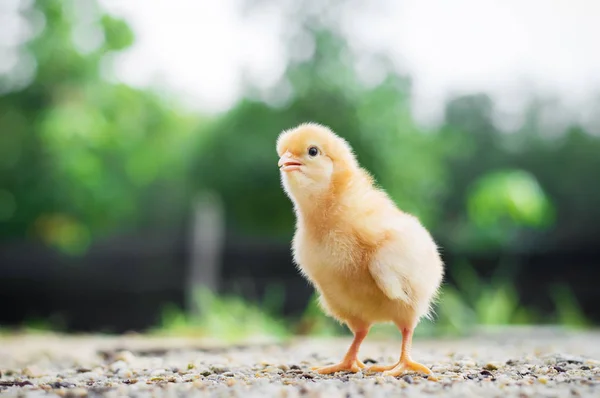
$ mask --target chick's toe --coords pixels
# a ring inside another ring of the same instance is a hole
[[[422,373],[427,375],[431,375],[432,371],[426,366],[408,359],[403,359],[395,366],[391,369],[383,372],[383,376],[391,376],[396,377],[408,372]]]
[[[366,372],[371,373],[388,371],[393,369],[400,363],[398,362],[392,365],[373,365],[367,368],[366,367]]]
[[[365,365],[357,359],[353,361],[344,361],[338,364],[329,366],[321,367],[313,367],[312,370],[320,374],[332,374],[338,372],[349,372],[356,373],[363,369]]]

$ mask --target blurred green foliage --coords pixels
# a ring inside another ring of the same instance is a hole
[[[103,77],[103,69],[113,53],[127,48],[133,41],[133,34],[125,22],[103,14],[94,1],[85,0],[80,2],[51,0],[34,2],[31,8],[21,9],[22,16],[32,26],[40,23],[43,27],[38,35],[23,44],[20,49],[23,62],[31,63],[36,70],[24,87],[12,88],[10,78],[0,80],[0,174],[2,183],[0,187],[0,238],[37,238],[70,254],[83,253],[94,238],[121,230],[168,225],[180,220],[186,214],[189,194],[184,176],[190,158],[189,145],[200,122],[198,117],[189,115],[153,93],[110,82]],[[92,48],[82,49],[80,42],[95,32],[102,39]],[[84,17],[89,25],[82,31],[79,26]]]
[[[162,318],[158,326],[150,332],[160,335],[193,336],[217,339],[228,343],[251,339],[282,339],[290,336],[289,324],[281,316],[281,312],[267,310],[274,302],[269,300],[260,304],[251,303],[238,296],[218,296],[205,289],[198,289],[195,293],[195,300],[198,312],[194,314],[184,312],[173,306],[168,306],[164,309]]]
[[[403,209],[417,214],[433,232],[440,244],[456,252],[539,250],[556,246],[590,245],[600,233],[600,137],[573,125],[559,135],[549,135],[545,130],[544,113],[548,111],[543,100],[537,98],[528,105],[523,124],[510,134],[497,129],[493,102],[482,93],[448,99],[442,125],[428,130],[416,124],[411,115],[411,78],[397,73],[391,61],[381,54],[356,53],[328,15],[337,15],[353,2],[283,2],[282,11],[290,16],[285,39],[289,48],[309,48],[304,58],[292,57],[279,84],[263,93],[247,81],[244,96],[230,111],[213,118],[189,114],[174,102],[153,92],[115,83],[110,79],[111,59],[136,41],[126,22],[105,13],[95,0],[39,0],[21,3],[18,14],[30,35],[13,49],[18,58],[13,66],[0,73],[0,240],[33,238],[70,254],[82,254],[97,237],[128,231],[175,228],[185,221],[195,194],[203,190],[216,191],[224,202],[229,227],[243,233],[290,239],[294,221],[290,203],[281,190],[274,144],[280,131],[309,120],[325,124],[349,140],[360,161]],[[506,281],[485,285],[468,276],[468,271],[462,271],[466,284],[457,291],[446,286],[438,311],[440,328],[460,330],[466,325],[531,322],[536,317],[520,307],[514,291]],[[195,320],[171,310],[162,322],[165,330],[185,330],[190,324],[217,336],[239,329],[240,319],[251,319],[258,327],[284,336],[287,332],[278,320],[237,299],[206,299],[211,309],[204,318]],[[556,289],[558,322],[571,325],[585,322],[568,294]],[[340,330],[320,318],[313,302],[297,328],[330,335]],[[365,81],[355,67],[359,60],[368,60],[381,75],[376,81]],[[248,18],[261,10],[254,4],[246,4]],[[210,316],[214,311],[228,315],[227,319]]]
[[[474,235],[471,239],[485,245],[486,241],[493,247],[498,245],[503,246],[510,243],[511,234],[516,226],[535,228],[543,228],[552,225],[554,214],[552,205],[535,178],[530,174],[521,170],[509,170],[488,173],[476,181],[471,187],[467,199],[467,212],[469,219],[472,223]]]
[[[262,94],[247,81],[246,94],[230,111],[213,119],[185,113],[176,103],[150,91],[132,88],[107,79],[115,53],[125,50],[136,40],[125,22],[104,12],[95,0],[69,1],[37,1],[21,4],[19,14],[31,33],[15,50],[19,56],[15,66],[0,76],[0,239],[39,239],[70,254],[82,253],[98,236],[142,229],[176,227],[184,221],[195,193],[205,189],[215,190],[224,202],[229,226],[252,235],[267,235],[289,239],[294,221],[291,206],[280,188],[274,143],[279,131],[309,120],[328,125],[351,142],[361,162],[402,208],[419,216],[442,244],[456,251],[507,249],[533,250],[548,245],[590,242],[600,226],[600,185],[596,184],[600,165],[600,139],[575,126],[558,136],[547,136],[543,129],[544,101],[531,102],[523,125],[512,135],[497,129],[493,104],[486,95],[468,95],[448,100],[443,126],[425,130],[411,119],[411,77],[399,75],[384,55],[357,53],[327,15],[341,11],[352,2],[328,3],[329,12],[323,13],[323,3],[281,4],[281,12],[294,16],[285,37],[290,48],[308,48],[304,57],[292,57],[279,84]],[[365,59],[378,71],[378,79],[366,82],[354,66]],[[248,18],[260,12],[260,2],[247,2],[245,11]],[[275,101],[258,98],[281,98]]]

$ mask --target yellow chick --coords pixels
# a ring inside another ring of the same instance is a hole
[[[293,203],[296,216],[296,229],[292,245],[294,260],[302,274],[311,282],[318,292],[321,306],[328,315],[347,325],[354,334],[354,340],[340,364],[313,369],[322,375],[342,371],[358,372],[366,367],[358,358],[358,351],[372,324],[383,322],[394,322],[403,335],[401,354],[398,362],[390,366],[373,366],[365,370],[397,376],[407,371],[413,371],[431,374],[430,369],[412,360],[410,354],[413,332],[421,318],[428,315],[443,278],[444,267],[434,240],[417,218],[398,209],[385,192],[375,186],[374,180],[358,163],[349,144],[326,127],[310,122],[280,133],[276,145],[283,188]]]

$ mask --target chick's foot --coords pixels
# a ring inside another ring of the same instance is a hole
[[[356,373],[367,366],[358,359],[353,361],[345,361],[338,364],[329,366],[321,367],[314,367],[310,369],[320,374],[332,374],[338,372],[349,372]]]
[[[368,373],[383,372],[388,371],[393,369],[400,364],[398,362],[392,365],[373,365],[369,367],[368,367],[364,370]]]
[[[383,372],[383,376],[391,376],[396,377],[401,375],[407,372],[411,372],[422,373],[428,375],[432,374],[431,370],[424,365],[420,364],[409,359],[405,359],[400,361],[396,366],[389,370]]]

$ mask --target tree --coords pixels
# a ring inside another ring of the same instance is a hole
[[[20,11],[23,25],[42,26],[37,35],[18,47],[23,62],[30,62],[34,69],[29,81],[16,87],[9,76],[0,81],[0,90],[5,93],[0,97],[0,148],[2,188],[0,192],[1,238],[39,238],[68,252],[83,252],[93,238],[122,229],[129,230],[154,225],[171,226],[180,222],[187,206],[186,185],[183,179],[187,156],[186,145],[197,123],[197,118],[185,114],[152,93],[109,82],[103,76],[111,55],[128,47],[133,41],[133,34],[124,21],[105,14],[94,0],[67,2],[56,0],[38,0]],[[9,74],[19,74],[19,64]]]

